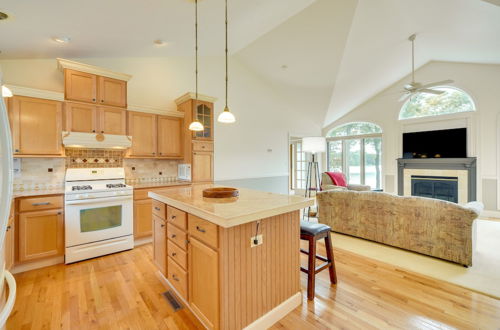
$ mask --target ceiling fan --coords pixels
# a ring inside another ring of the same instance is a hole
[[[434,87],[449,84],[455,82],[450,79],[432,83],[424,84],[415,81],[415,69],[414,42],[416,38],[416,34],[412,34],[408,39],[412,44],[412,79],[411,83],[404,85],[404,93],[398,101],[404,101],[410,97],[416,94],[421,93],[427,93],[431,94],[440,95],[444,93],[444,91],[435,90],[430,88]]]

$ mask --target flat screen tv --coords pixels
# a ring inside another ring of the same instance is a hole
[[[467,133],[466,128],[460,128],[454,129],[429,131],[408,133],[403,133],[403,158],[463,158],[467,157]]]

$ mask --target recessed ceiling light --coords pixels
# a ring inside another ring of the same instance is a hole
[[[0,20],[5,20],[9,17],[6,13],[2,12],[0,12]]]
[[[70,40],[72,40],[68,37],[63,36],[61,37],[53,37],[52,40],[58,43],[62,44],[69,43]]]
[[[166,42],[160,39],[156,39],[158,40],[154,40],[153,42],[155,46],[160,46],[158,47],[166,46],[167,44]]]
[[[288,66],[284,64],[284,65],[281,66],[281,69],[286,70],[288,69]]]

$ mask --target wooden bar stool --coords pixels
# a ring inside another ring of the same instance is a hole
[[[301,267],[301,271],[302,271],[308,274],[308,279],[307,294],[308,300],[313,300],[315,296],[315,275],[324,269],[329,268],[330,282],[336,285],[337,281],[336,272],[333,252],[330,233],[331,229],[328,225],[301,221],[301,240],[307,240],[309,243],[309,252],[301,248],[301,252],[308,255],[308,269]],[[316,254],[316,242],[321,239],[325,239],[325,245],[327,256],[326,258]],[[325,262],[316,268],[316,258]]]

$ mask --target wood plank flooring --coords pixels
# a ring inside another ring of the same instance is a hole
[[[57,265],[16,275],[18,294],[14,310],[7,324],[7,329],[192,329],[202,328],[199,322],[185,308],[175,313],[161,295],[165,290],[158,278],[152,260],[152,245],[148,244],[130,251],[69,265]],[[272,329],[330,329],[334,328],[351,329],[389,329],[393,328],[412,329],[500,329],[500,301],[445,282],[435,280],[399,269],[392,266],[341,250],[335,249],[335,255],[339,282],[337,286],[330,286],[327,271],[318,274],[315,302],[309,302],[304,298],[305,303],[275,325]],[[301,283],[305,291],[306,276],[301,274]],[[305,263],[305,255],[301,261]]]

